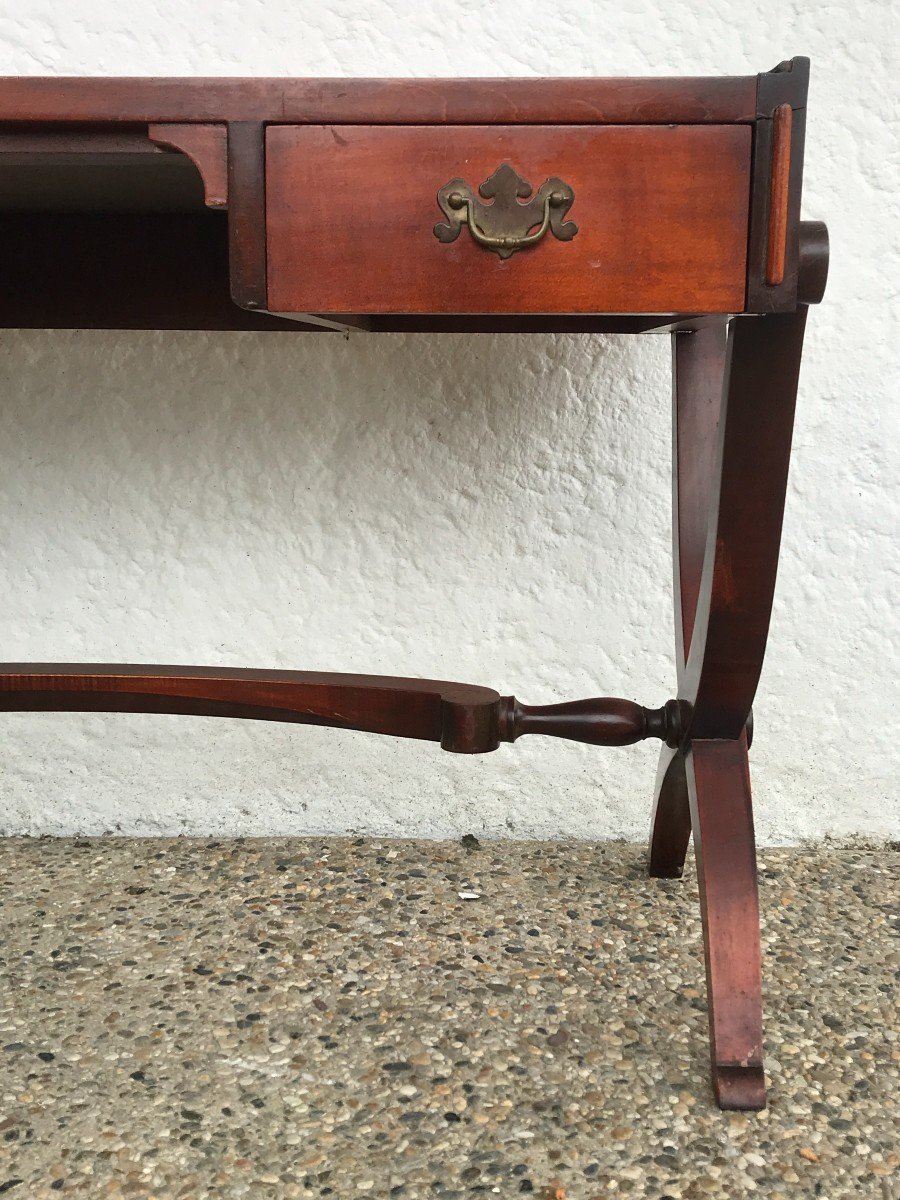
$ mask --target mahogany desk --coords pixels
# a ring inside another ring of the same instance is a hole
[[[0,326],[45,328],[661,332],[672,334],[674,393],[674,554],[677,696],[657,709],[605,697],[532,708],[483,686],[391,677],[171,666],[8,664],[0,667],[0,709],[177,713],[307,723],[431,740],[452,753],[483,753],[530,733],[611,746],[662,740],[649,858],[651,876],[679,877],[693,832],[703,914],[715,1093],[723,1109],[765,1105],[757,886],[748,761],[753,703],[765,650],[777,565],[806,308],[823,295],[828,258],[824,226],[799,221],[808,61],[798,57],[758,76],[720,78],[471,80],[156,79],[10,78],[0,80]]]

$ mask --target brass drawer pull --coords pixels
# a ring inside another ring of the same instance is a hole
[[[561,241],[571,240],[579,230],[576,223],[563,220],[574,201],[574,189],[557,177],[548,178],[532,197],[532,186],[507,163],[502,163],[478,189],[480,196],[491,203],[483,203],[468,184],[460,178],[453,179],[438,190],[437,201],[449,222],[434,225],[434,235],[445,244],[457,239],[464,222],[475,242],[505,258],[540,241],[549,230]],[[531,196],[524,204],[519,201]]]

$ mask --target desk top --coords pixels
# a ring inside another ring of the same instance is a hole
[[[794,59],[788,71],[779,68],[758,76],[719,77],[503,78],[490,79],[438,78],[168,78],[0,77],[0,121],[77,122],[264,121],[268,122],[453,124],[458,123],[745,123],[757,119],[759,95],[776,75],[782,87],[787,75],[797,106],[804,102],[796,87],[805,60]]]

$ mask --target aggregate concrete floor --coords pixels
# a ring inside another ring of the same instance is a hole
[[[762,1114],[721,1114],[708,1090],[705,996],[694,869],[679,883],[646,880],[641,847],[618,844],[436,843],[341,840],[8,840],[0,843],[4,939],[0,951],[0,1194],[19,1200],[61,1197],[382,1198],[538,1197],[544,1200],[740,1197],[900,1198],[900,1043],[897,1004],[898,850],[772,850],[760,855],[770,1108]]]

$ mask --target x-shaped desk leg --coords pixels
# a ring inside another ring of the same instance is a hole
[[[659,766],[650,847],[650,875],[680,877],[691,833],[695,844],[704,934],[714,1089],[721,1108],[754,1110],[764,1106],[759,916],[754,836],[748,761],[748,723],[765,652],[777,567],[806,310],[805,303],[792,312],[733,318],[732,323],[674,335],[674,524],[675,600],[679,693],[685,715],[685,734],[677,749],[664,748]]]

